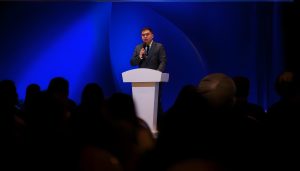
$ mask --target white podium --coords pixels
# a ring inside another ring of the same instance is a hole
[[[134,69],[122,73],[123,82],[132,82],[132,92],[133,98],[136,108],[137,113],[139,117],[146,121],[150,128],[155,135],[157,132],[157,116],[158,106],[159,84],[161,82],[168,82],[169,78],[169,73],[163,73],[157,70],[142,68]]]

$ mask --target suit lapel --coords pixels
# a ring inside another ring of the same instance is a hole
[[[153,41],[148,53],[148,58],[150,58],[154,55],[152,55],[153,53],[154,48],[155,50],[156,45],[157,44]]]

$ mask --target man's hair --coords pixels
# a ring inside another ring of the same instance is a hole
[[[141,29],[141,33],[142,32],[146,30],[149,30],[153,35],[153,31],[152,28],[148,27],[145,27]]]

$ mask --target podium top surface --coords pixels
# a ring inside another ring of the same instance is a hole
[[[157,70],[150,69],[144,68],[137,68],[139,69],[135,69],[129,70],[127,71],[122,73],[122,76],[123,82],[168,82],[169,78],[169,74],[167,73],[163,73]]]

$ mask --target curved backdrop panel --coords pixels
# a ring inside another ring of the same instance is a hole
[[[163,44],[166,50],[167,58],[167,67],[165,71],[170,74],[170,78],[169,82],[163,85],[162,90],[163,106],[170,106],[173,102],[182,86],[186,84],[196,84],[202,76],[206,73],[205,68],[205,64],[197,49],[188,36],[168,19],[158,13],[146,4],[119,4],[117,3],[112,5],[112,16],[110,28],[110,51],[112,68],[117,90],[132,94],[131,93],[131,84],[125,84],[122,82],[121,73],[127,70],[137,68],[130,66],[129,61],[132,56],[135,46],[141,42],[141,28],[145,26],[149,26],[153,28],[154,32],[154,40]]]
[[[23,100],[27,84],[38,83],[43,89],[47,88],[50,79],[56,76],[62,76],[70,81],[70,97],[79,103],[82,89],[88,82],[98,82],[103,88],[104,92],[108,96],[115,92],[120,91],[131,94],[131,85],[122,82],[121,73],[127,70],[135,68],[130,65],[129,61],[136,45],[141,43],[140,29],[145,26],[149,26],[153,28],[156,41],[164,44],[168,59],[166,72],[170,74],[170,82],[162,85],[162,103],[165,110],[171,106],[182,86],[189,84],[197,85],[202,78],[207,74],[215,72],[222,72],[230,76],[242,75],[247,77],[251,80],[250,101],[262,105],[266,108],[272,103],[278,99],[273,87],[275,78],[283,69],[282,62],[281,30],[280,15],[280,3],[240,2],[205,2],[201,3],[169,2],[41,2],[21,2],[1,3],[0,8],[0,42],[1,46],[0,55],[0,79],[11,79],[16,82],[20,98]]]
[[[121,73],[127,70],[135,68],[130,66],[129,61],[136,45],[141,43],[140,29],[145,26],[149,26],[153,28],[154,32],[154,39],[159,42],[163,43],[166,49],[168,59],[166,72],[170,73],[170,82],[165,84],[162,89],[162,97],[164,109],[168,109],[175,99],[182,86],[188,84],[192,84],[197,85],[203,76],[210,73],[221,72],[233,77],[242,75],[248,77],[251,83],[250,95],[249,99],[251,102],[258,103],[266,108],[277,99],[273,86],[275,76],[279,74],[282,70],[281,59],[281,38],[279,14],[279,6],[275,3],[224,3],[205,3],[112,3],[112,16],[110,26],[110,50],[112,69],[117,90],[130,93],[130,84],[126,84],[122,83]]]

